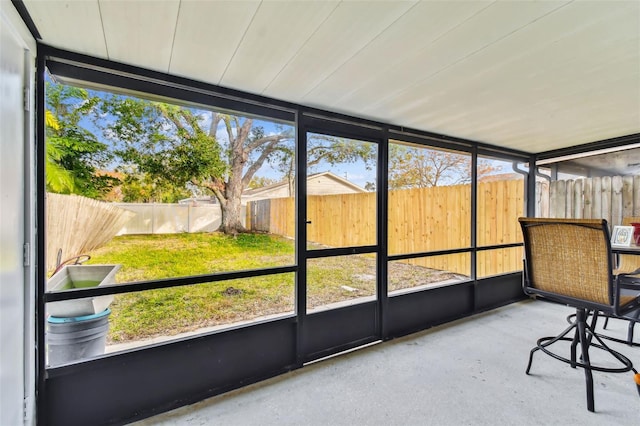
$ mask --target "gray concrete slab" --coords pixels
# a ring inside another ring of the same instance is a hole
[[[571,308],[538,301],[525,301],[387,342],[321,361],[284,375],[135,423],[139,426],[152,425],[174,426],[183,425],[487,425],[640,425],[640,399],[631,373],[618,374],[594,372],[596,413],[587,412],[584,373],[537,351],[530,376],[525,374],[529,351],[539,337],[556,334],[566,327],[565,317],[572,312]],[[612,347],[626,355],[640,368],[640,348],[613,343]],[[626,336],[626,322],[611,321],[607,333],[622,337]],[[592,351],[595,358],[608,362],[598,351]]]

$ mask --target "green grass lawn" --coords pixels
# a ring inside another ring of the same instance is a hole
[[[240,234],[235,237],[217,233],[200,233],[184,234],[142,235],[116,237],[107,245],[91,253],[92,258],[90,263],[120,263],[124,266],[118,274],[118,281],[125,282],[242,270],[276,266],[290,265],[294,263],[294,248],[292,240],[261,234]]]
[[[293,312],[295,308],[295,273],[288,273],[129,293],[114,296],[108,340],[113,343],[177,334],[210,326],[229,324],[273,314]],[[295,249],[293,240],[262,234],[240,234],[235,237],[217,233],[143,235],[115,237],[105,246],[90,253],[92,259],[86,264],[122,264],[115,280],[120,283],[291,265],[295,264]],[[332,303],[375,294],[376,275],[374,254],[309,259],[307,267],[307,303],[308,309]],[[432,274],[431,270],[407,266],[395,269],[389,285],[393,289],[423,284]]]
[[[111,307],[112,311],[109,340],[113,342],[136,340],[162,335],[171,335],[203,327],[235,322],[264,315],[294,311],[294,274],[279,274],[239,280],[233,280],[116,295]],[[255,234],[243,234],[233,237],[215,233],[196,234],[143,235],[116,237],[105,246],[90,253],[92,259],[86,264],[123,264],[116,277],[117,282],[128,282],[288,265],[294,264],[294,247],[291,241],[281,238]]]

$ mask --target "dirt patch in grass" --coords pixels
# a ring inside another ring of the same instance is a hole
[[[459,280],[468,278],[459,274],[413,265],[407,263],[391,262],[388,266],[389,282],[388,284],[390,292],[404,289],[417,287],[432,284],[436,284],[451,280]]]

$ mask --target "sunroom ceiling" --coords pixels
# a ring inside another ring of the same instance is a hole
[[[279,99],[401,126],[459,137],[530,152],[540,152],[640,132],[640,1],[204,1],[200,0],[122,1],[101,0],[61,1],[23,0],[45,44],[61,48]]]

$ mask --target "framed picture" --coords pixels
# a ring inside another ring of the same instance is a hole
[[[611,242],[611,246],[620,246],[629,247],[633,239],[634,230],[633,226],[614,226]]]

